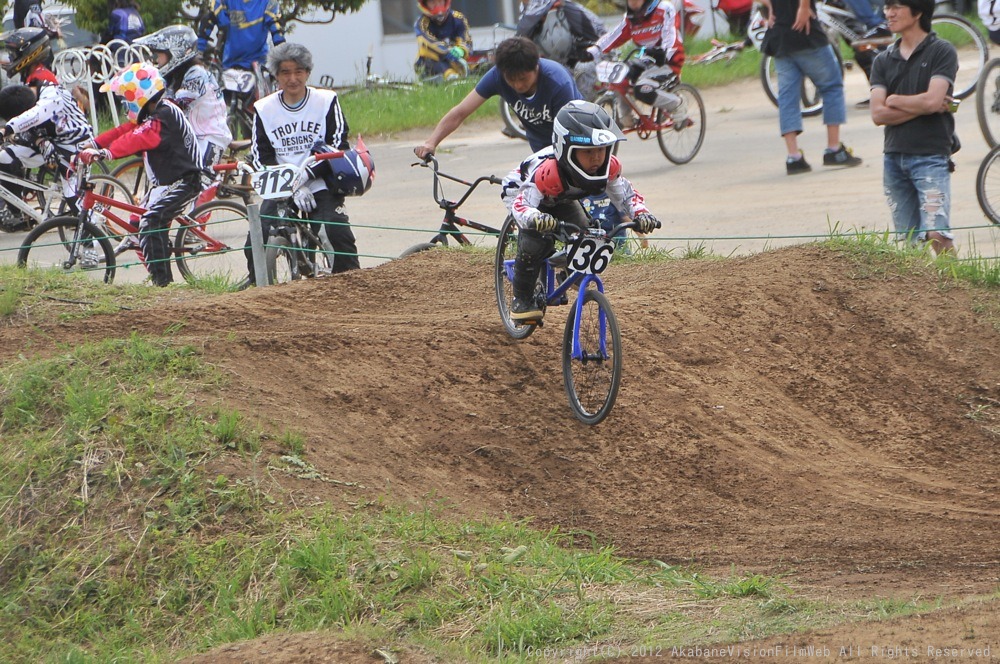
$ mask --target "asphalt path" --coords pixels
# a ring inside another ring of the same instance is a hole
[[[654,138],[644,141],[631,137],[618,152],[625,173],[644,196],[649,207],[665,224],[654,236],[654,245],[680,254],[689,248],[703,247],[719,255],[740,255],[823,238],[832,232],[884,231],[892,227],[882,185],[882,129],[872,124],[868,108],[856,108],[854,103],[867,98],[867,84],[860,70],[847,73],[848,122],[842,129],[842,139],[865,162],[857,168],[822,167],[825,131],[820,118],[807,118],[799,143],[814,171],[796,176],[785,175],[783,142],[779,134],[777,112],[756,80],[702,90],[708,125],[704,146],[692,162],[679,166],[667,162]],[[356,233],[363,268],[374,266],[398,256],[409,246],[431,239],[443,216],[431,197],[431,173],[414,165],[413,149],[430,130],[410,131],[385,141],[366,137],[375,159],[377,176],[373,189],[362,198],[348,199],[347,208]],[[961,256],[1000,257],[1000,232],[983,215],[976,200],[975,179],[979,163],[988,151],[976,119],[974,99],[965,100],[956,117],[963,148],[955,157],[957,168],[952,181],[952,222]],[[501,135],[499,120],[466,125],[444,141],[437,152],[442,171],[469,181],[487,174],[504,175],[528,154],[527,143]],[[499,198],[499,187],[483,184],[459,211],[464,215],[498,229],[506,212]],[[23,234],[0,234],[0,262],[13,262]],[[464,193],[464,185],[446,182],[444,195],[455,200]],[[494,246],[493,238],[473,233],[469,236],[479,245]]]

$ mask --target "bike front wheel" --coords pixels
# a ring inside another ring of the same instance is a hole
[[[985,67],[977,83],[976,94],[976,107],[979,124],[983,135],[990,148],[995,147],[1000,141],[1000,59],[993,59]]]
[[[302,277],[297,269],[296,252],[287,236],[272,236],[267,240],[266,255],[266,261],[268,284],[273,285],[281,283],[287,283]]]
[[[978,80],[987,63],[989,51],[986,39],[972,23],[962,16],[947,14],[934,15],[931,21],[932,30],[941,38],[951,43],[957,49],[959,66],[953,88],[953,96],[962,99],[966,98],[976,90]]]
[[[609,301],[604,294],[596,290],[589,289],[579,294],[581,302],[578,318],[575,303],[567,319],[562,346],[562,357],[564,384],[571,408],[578,419],[588,425],[595,425],[607,417],[614,405],[620,386],[622,367],[621,340],[619,327]]]
[[[668,160],[679,165],[688,163],[695,157],[703,143],[706,131],[706,112],[700,93],[693,86],[681,83],[669,91],[682,98],[681,115],[674,111],[673,122],[668,122],[672,115],[661,110],[657,110],[657,137],[661,150]]]
[[[516,256],[518,244],[516,221],[509,215],[501,228],[495,256],[495,294],[500,317],[506,331],[510,336],[516,339],[523,339],[531,335],[536,325],[526,325],[512,321],[510,315],[513,298],[512,269],[512,263]]]
[[[992,223],[1000,225],[1000,162],[1000,144],[991,150],[981,163],[977,173],[976,186],[977,199],[983,212]]]
[[[88,221],[81,222],[76,216],[58,216],[43,222],[29,232],[20,247],[17,259],[18,266],[24,268],[58,269],[66,273],[79,273],[89,278],[102,281],[109,284],[113,282],[117,270],[114,250],[104,231]]]
[[[200,205],[188,215],[179,217],[180,224],[174,240],[174,254],[176,263],[181,275],[191,284],[216,285],[231,291],[245,282],[248,271],[244,248],[247,243],[249,224],[246,207],[234,201],[217,200]]]

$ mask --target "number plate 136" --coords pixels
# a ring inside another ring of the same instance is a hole
[[[599,274],[605,270],[610,263],[614,248],[614,244],[603,239],[591,237],[581,237],[573,244],[568,256],[568,266],[571,271],[587,274]]]

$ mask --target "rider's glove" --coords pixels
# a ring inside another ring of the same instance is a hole
[[[297,208],[302,212],[307,214],[313,211],[316,207],[316,202],[313,194],[308,187],[301,187],[294,190],[292,197]]]
[[[313,175],[309,168],[301,168],[292,182],[292,188],[293,192],[306,187],[305,186],[313,177]]]
[[[110,151],[106,149],[100,149],[88,148],[79,152],[79,159],[85,164],[90,164],[95,161],[111,159],[111,155]]]
[[[601,49],[595,45],[591,45],[578,54],[578,60],[582,62],[588,62],[597,60],[601,57],[602,53]]]
[[[635,216],[634,221],[636,225],[636,231],[642,234],[649,234],[662,225],[657,218],[652,214],[647,212],[641,212]]]
[[[539,212],[529,219],[527,223],[527,227],[535,230],[541,233],[550,233],[556,230],[558,224],[558,220],[550,214]]]
[[[465,58],[467,52],[462,47],[458,46],[453,46],[449,49],[448,53],[451,57],[457,60]]]

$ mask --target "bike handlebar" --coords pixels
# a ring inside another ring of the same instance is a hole
[[[444,210],[456,210],[470,197],[473,192],[481,183],[486,182],[495,185],[502,185],[502,179],[494,175],[481,176],[471,182],[459,178],[440,171],[438,159],[432,154],[428,154],[423,161],[412,163],[411,167],[417,166],[430,169],[433,175],[432,184],[432,195],[436,203]],[[458,201],[451,201],[445,198],[441,184],[441,178],[465,185],[467,190]]]

